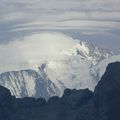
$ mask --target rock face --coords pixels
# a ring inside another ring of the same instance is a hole
[[[120,111],[119,113],[120,105],[120,63],[118,62],[114,63],[110,63],[106,70],[106,71],[101,80],[98,84],[96,88],[94,94],[95,92],[95,105],[97,106],[96,109],[98,116],[97,120],[119,120],[120,118]]]
[[[8,104],[12,103],[11,102],[11,100],[10,103],[6,103],[9,101],[9,97],[10,99],[11,97],[10,91],[5,88],[4,89],[1,85],[0,87],[0,120],[10,120],[9,117],[9,110],[11,110],[7,108]]]
[[[41,97],[47,99],[52,96],[59,95],[60,93],[60,92],[53,82],[48,79],[47,77],[42,78],[40,74],[34,70],[26,69],[28,70],[15,71],[3,73],[0,76],[0,83],[11,91],[12,95],[15,95],[17,97],[23,97],[21,98],[28,96],[34,97],[37,98]]]
[[[120,69],[120,62],[115,62],[117,63],[112,63],[107,67],[106,71],[101,80],[96,87],[94,93],[88,90],[89,89],[79,90],[74,90],[67,89],[64,91],[64,95],[60,98],[58,97],[54,97],[50,98],[47,102],[42,98],[34,99],[36,98],[16,98],[10,95],[10,91],[2,87],[0,87],[0,120],[120,120]]]

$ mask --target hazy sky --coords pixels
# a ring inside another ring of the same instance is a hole
[[[105,47],[114,51],[118,53],[120,53],[119,44],[120,46],[120,0],[19,0],[0,0],[0,42],[4,43],[4,42],[12,40],[36,33],[37,32],[38,33],[44,31],[57,31],[65,33],[73,37],[92,42],[103,47]]]

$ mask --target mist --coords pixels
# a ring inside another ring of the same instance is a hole
[[[42,62],[49,61],[50,59],[54,59],[58,57],[59,57],[60,54],[64,53],[64,51],[71,49],[76,45],[77,45],[78,42],[72,38],[61,33],[56,33],[57,32],[53,33],[46,33],[36,34],[29,36],[24,37],[21,39],[16,40],[12,41],[7,44],[0,44],[0,56],[1,54],[0,61],[0,71],[3,72],[12,70],[16,70],[25,68],[34,67],[38,65]]]

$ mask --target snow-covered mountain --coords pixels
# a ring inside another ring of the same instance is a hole
[[[19,45],[18,43],[16,44],[23,47],[21,47],[20,51],[21,50],[25,49],[25,53],[23,53],[19,52],[18,57],[17,59],[12,59],[12,58],[8,61],[4,62],[4,64],[6,68],[4,69],[0,69],[1,72],[0,77],[0,83],[1,85],[6,87],[6,88],[10,89],[11,93],[17,97],[27,97],[25,96],[34,97],[42,97],[47,99],[52,96],[56,96],[54,95],[60,96],[62,95],[65,88],[78,89],[88,88],[91,90],[93,90],[103,74],[105,70],[107,65],[111,62],[118,61],[120,61],[120,56],[118,55],[113,55],[113,53],[106,50],[101,49],[85,42],[84,42],[67,37],[63,35],[58,35],[60,36],[57,42],[56,43],[54,39],[52,43],[48,42],[50,43],[47,46],[47,50],[45,50],[46,47],[43,46],[47,44],[42,41],[43,45],[37,44],[40,42],[30,41],[32,40],[26,42],[26,41],[22,43],[19,40]],[[37,36],[37,38],[41,38],[45,41],[47,41],[51,38],[49,37],[54,38],[49,34],[45,34],[41,36]],[[19,59],[19,62],[14,62],[18,64],[18,66],[17,66],[12,63],[12,61],[22,58],[21,57],[21,55],[24,55],[26,59],[22,59],[22,63]],[[8,67],[8,72],[6,65],[9,65],[8,64],[11,59],[11,64],[9,64],[13,67]],[[9,50],[10,46],[9,44],[6,48]],[[11,47],[16,46],[14,44],[13,42]],[[57,38],[58,34],[56,34],[55,39]],[[30,39],[36,38],[32,36]],[[29,50],[30,45],[32,47],[32,51],[31,48]],[[42,49],[38,49],[39,47],[41,48],[42,47]],[[37,43],[35,44],[33,46],[33,43]],[[12,53],[14,49],[12,48]],[[18,46],[16,48],[18,49]],[[4,51],[3,48],[2,51]],[[2,61],[1,58],[0,61]],[[42,52],[40,51],[43,50]],[[47,54],[48,51],[48,56]]]

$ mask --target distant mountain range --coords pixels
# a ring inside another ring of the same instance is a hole
[[[54,59],[47,59],[42,62],[39,63],[41,64],[32,63],[32,66],[27,68],[26,66],[17,70],[12,69],[9,71],[2,72],[0,75],[0,85],[1,85],[9,89],[12,94],[13,95],[20,98],[27,97],[33,97],[37,98],[42,97],[46,99],[47,101],[50,97],[55,96],[62,96],[64,91],[66,88],[73,89],[83,89],[88,88],[93,91],[98,82],[101,78],[101,77],[104,73],[107,66],[110,62],[119,61],[120,61],[120,57],[119,55],[115,55],[111,52],[110,51],[101,49],[85,42],[79,41],[75,41],[69,44],[74,44],[69,50],[68,48],[61,51],[56,50],[58,55],[59,56],[52,58]]]

